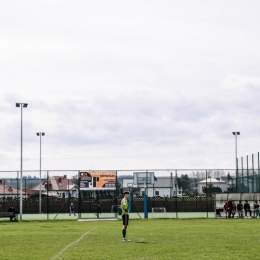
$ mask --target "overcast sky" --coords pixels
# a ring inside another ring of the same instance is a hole
[[[195,0],[169,1],[57,1],[1,1],[0,6],[0,153],[0,171],[20,170],[20,156],[21,112],[14,106],[16,102],[28,103],[28,107],[23,110],[23,170],[35,170],[39,168],[40,139],[35,132],[46,132],[42,139],[42,169],[105,169],[109,170],[124,169],[160,169],[235,168],[235,138],[231,131],[241,131],[238,141],[238,158],[260,151],[260,73],[260,4],[258,0],[240,1],[236,0],[224,1]]]

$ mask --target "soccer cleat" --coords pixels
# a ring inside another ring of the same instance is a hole
[[[126,239],[128,238],[123,238],[123,242],[130,242],[131,240]]]

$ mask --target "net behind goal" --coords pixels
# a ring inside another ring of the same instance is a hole
[[[161,217],[166,218],[166,208],[162,207],[155,207],[153,208],[152,209],[152,217],[155,218],[159,218]]]

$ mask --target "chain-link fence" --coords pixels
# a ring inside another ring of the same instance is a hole
[[[235,179],[229,178],[230,183],[232,186],[232,191],[235,192],[244,192],[249,193],[260,192],[260,178],[259,157],[259,151],[257,154],[253,154],[249,156],[242,157],[237,159],[237,170]]]
[[[238,187],[236,177],[237,171],[233,169],[187,170],[178,170],[151,169],[147,170],[120,170],[116,171],[116,184],[114,189],[94,189],[85,190],[81,189],[80,176],[80,171],[40,171],[23,171],[22,183],[19,171],[13,172],[0,172],[0,211],[5,212],[12,205],[19,214],[21,205],[22,206],[23,219],[61,219],[70,217],[70,206],[72,202],[77,214],[76,218],[117,218],[123,192],[128,189],[131,194],[131,211],[133,216],[139,217],[143,218],[144,205],[143,195],[148,195],[148,207],[149,217],[185,218],[186,217],[215,217],[215,194],[233,192]],[[141,182],[135,183],[134,176],[136,172],[143,173],[152,172],[154,176],[154,180],[153,184],[147,183],[145,179]],[[101,200],[102,207],[99,206]],[[22,205],[20,200],[22,197]]]

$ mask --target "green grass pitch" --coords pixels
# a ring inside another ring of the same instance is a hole
[[[16,259],[35,260],[58,260],[62,259],[67,260],[84,260],[88,259],[93,260],[125,259],[123,260],[144,259],[151,260],[156,259],[199,260],[228,259],[260,259],[259,247],[259,233],[260,219],[188,219],[184,220],[162,219],[137,219],[131,220],[127,232],[127,236],[132,242],[122,242],[121,221],[91,221],[81,222],[74,220],[42,221],[24,221],[18,222],[0,221],[0,260]]]

